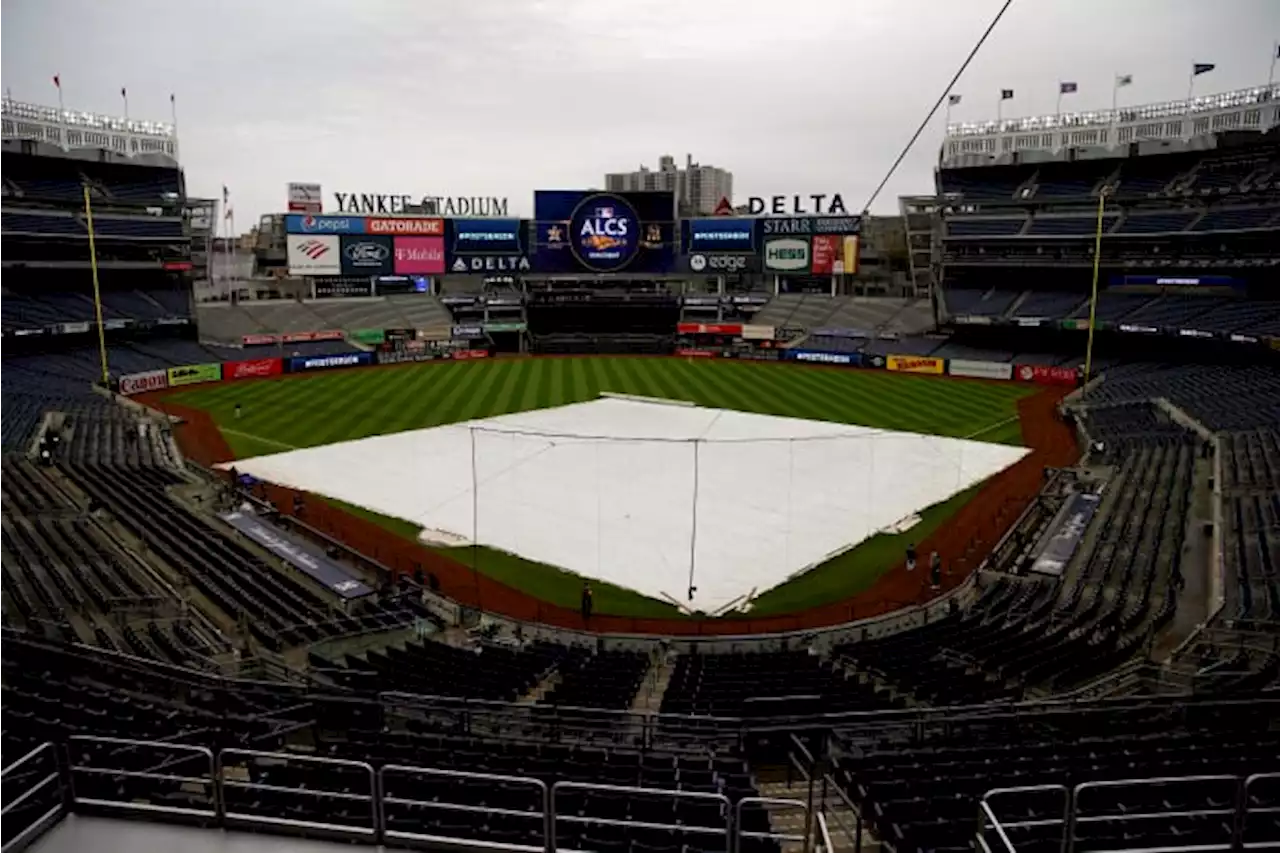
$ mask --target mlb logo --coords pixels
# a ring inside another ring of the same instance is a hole
[[[614,218],[614,207],[597,207],[596,214],[597,218],[608,219]]]

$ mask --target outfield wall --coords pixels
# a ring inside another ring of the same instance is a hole
[[[305,496],[279,486],[267,486],[266,496],[283,512],[291,513],[295,496],[303,497],[305,522],[398,572],[436,576],[440,593],[462,604],[518,620],[574,630],[616,634],[683,636],[730,636],[812,630],[879,616],[928,601],[937,594],[930,592],[926,572],[907,573],[903,564],[883,574],[872,587],[846,600],[791,614],[760,617],[728,616],[715,619],[671,619],[637,618],[597,614],[585,623],[578,610],[547,603],[471,569],[464,561],[441,555],[323,502],[306,502]],[[1054,375],[1042,391],[1017,401],[1023,444],[1033,451],[1009,468],[986,481],[976,496],[936,531],[916,545],[919,553],[939,552],[949,573],[943,578],[943,593],[956,589],[979,566],[1042,487],[1045,468],[1072,466],[1079,456],[1074,433],[1058,416],[1057,403],[1073,388]],[[183,451],[192,460],[208,467],[235,457],[208,413],[167,401],[165,393],[151,393],[143,401],[184,419],[177,432]],[[946,381],[945,360],[914,357],[897,363],[900,372],[924,372]],[[942,371],[932,362],[944,362]]]

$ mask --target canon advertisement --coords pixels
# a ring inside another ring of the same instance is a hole
[[[604,193],[579,190],[554,190],[535,192],[535,241],[533,266],[540,272],[578,273],[663,273],[672,270],[675,254],[674,196],[669,192]]]
[[[341,241],[341,273],[347,276],[377,276],[390,275],[395,272],[393,258],[393,240],[389,237],[366,235],[359,236],[342,236]]]
[[[528,222],[516,219],[470,220],[455,219],[448,221],[447,241],[449,245],[448,272],[462,274],[486,274],[516,273],[529,270],[530,264],[525,247]]]

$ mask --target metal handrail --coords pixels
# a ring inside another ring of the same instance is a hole
[[[680,830],[685,833],[716,834],[724,832],[726,852],[732,850],[736,821],[730,820],[733,814],[730,801],[724,794],[670,789],[662,789],[564,781],[551,785],[550,793],[547,848],[552,851],[559,849],[556,840],[556,820],[563,820],[567,822],[606,825],[631,826],[640,828]],[[683,799],[719,803],[726,822],[723,827],[691,826],[687,824],[663,824],[619,819],[557,814],[555,808],[557,796],[561,791],[593,791],[632,795],[666,797],[676,801]]]
[[[56,747],[52,742],[45,742],[36,747],[23,756],[0,771],[0,781],[14,773],[29,763],[34,763],[37,758],[46,755],[51,759],[53,771],[0,808],[0,816],[6,815],[23,804],[38,792],[55,782],[58,794],[53,806],[44,812],[32,822],[24,827],[0,848],[0,853],[22,849],[49,826],[64,812],[64,802],[63,791]]]
[[[748,831],[742,830],[742,810],[744,805],[752,804],[785,806],[802,810],[805,816],[804,826],[810,826],[808,805],[800,800],[792,798],[760,797],[744,797],[734,804],[732,825],[734,830],[731,837],[730,853],[740,853],[742,837],[773,839],[784,841],[799,841],[807,844],[808,838],[805,834]]]
[[[384,766],[377,771],[378,817],[384,839],[455,843],[461,839],[452,837],[389,829],[386,817],[386,804],[405,805],[460,811],[468,811],[541,819],[543,823],[543,837],[544,849],[553,849],[550,842],[554,832],[550,790],[544,781],[537,778],[392,764]],[[386,776],[387,772],[438,776],[446,778],[470,779],[503,783],[527,784],[539,793],[542,809],[540,813],[519,812],[495,807],[482,807],[463,804],[446,803],[387,796]],[[511,844],[499,842],[485,842],[484,846],[499,849],[526,851],[532,848],[528,845]]]
[[[353,760],[239,749],[226,749],[218,753],[216,761],[216,777],[221,793],[222,815],[223,819],[251,823],[309,828],[377,838],[381,829],[379,797],[376,774],[371,764]],[[368,828],[358,826],[320,821],[308,821],[242,812],[233,812],[227,807],[225,793],[227,787],[284,792],[295,795],[308,795],[324,799],[343,799],[369,803],[371,824]],[[290,788],[257,782],[244,782],[226,778],[226,762],[240,757],[329,766],[338,766],[366,771],[370,793],[363,794],[302,788]]]
[[[127,811],[134,810],[146,812],[217,817],[222,813],[213,751],[208,748],[192,745],[101,736],[74,735],[68,738],[68,786],[72,804],[84,804]],[[106,776],[116,778],[139,778],[209,785],[209,809],[180,806],[161,805],[86,797],[81,796],[76,790],[75,779],[77,773]],[[77,764],[71,747],[76,744],[94,744],[141,748],[180,755],[203,758],[208,772],[208,776],[188,776],[111,768]]]
[[[825,816],[822,811],[818,811],[816,815],[816,819],[821,839],[821,849],[822,853],[833,853],[834,847],[832,843]]]

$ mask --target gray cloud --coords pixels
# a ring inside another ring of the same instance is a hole
[[[998,6],[1000,0],[661,0],[625,5],[578,0],[222,0],[207,4],[145,0],[7,0],[0,29],[4,84],[16,98],[56,104],[51,76],[60,73],[68,107],[119,113],[119,87],[128,86],[132,116],[167,120],[169,92],[176,92],[182,159],[191,193],[216,197],[223,182],[231,188],[239,227],[283,206],[286,181],[321,181],[325,190],[509,196],[514,209],[528,215],[534,188],[598,186],[604,173],[653,164],[660,153],[683,154],[733,170],[739,200],[753,194],[842,192],[851,208],[865,200]],[[1064,109],[1107,107],[1114,73],[1132,73],[1136,82],[1122,93],[1129,104],[1185,97],[1191,62],[1217,62],[1218,70],[1196,82],[1200,92],[1218,91],[1265,82],[1274,39],[1280,38],[1280,4],[1272,0],[1018,0],[956,90],[964,97],[952,120],[992,119],[1000,87],[1017,90],[1004,115],[1053,112],[1059,80],[1079,82],[1080,92],[1064,100]],[[942,131],[940,115],[878,201],[877,210],[894,210],[897,194],[928,192]]]

